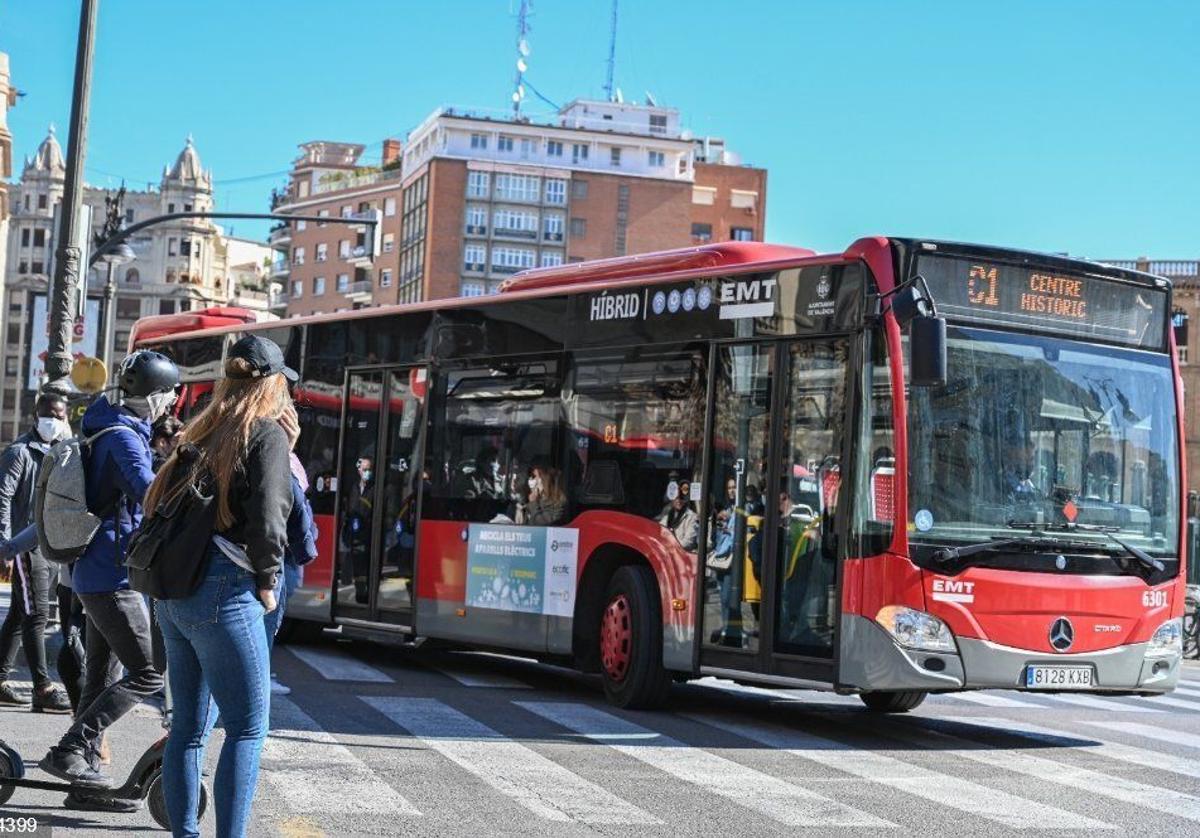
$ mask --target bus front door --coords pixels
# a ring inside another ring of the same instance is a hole
[[[338,564],[334,582],[334,616],[339,621],[365,622],[407,630],[413,628],[413,599],[424,442],[427,370],[423,367],[347,371],[344,399],[337,509]]]
[[[735,344],[715,347],[708,458],[707,535],[700,657],[701,670],[729,675],[742,670],[827,683],[832,681],[835,625],[838,617],[836,542],[841,476],[848,342],[841,338],[805,341]]]

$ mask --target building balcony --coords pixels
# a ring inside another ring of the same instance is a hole
[[[498,227],[493,229],[493,237],[515,240],[530,241],[536,241],[538,237],[538,232],[534,230]]]
[[[389,170],[385,170],[336,173],[327,176],[314,185],[312,194],[316,195],[331,192],[362,188],[390,181],[399,181],[403,175],[398,167]]]
[[[344,293],[346,297],[353,299],[358,299],[365,298],[369,300],[372,296],[373,292],[373,283],[369,280],[360,280],[349,283]]]
[[[486,271],[486,264],[482,262],[478,262],[464,261],[463,266],[464,273],[476,274],[483,275]]]
[[[473,225],[469,224],[465,226],[465,236],[482,237],[486,237],[488,229],[487,225]]]
[[[271,267],[271,278],[284,278],[290,273],[290,262],[285,259],[283,260],[276,260]]]
[[[565,238],[565,234],[562,232],[544,232],[542,234],[542,241],[548,243],[562,243]]]
[[[505,275],[514,274],[528,268],[524,266],[500,265],[492,264],[489,273]]]
[[[269,243],[273,248],[282,249],[286,248],[290,243],[292,239],[292,232],[290,223],[284,222],[272,227],[269,233]]]

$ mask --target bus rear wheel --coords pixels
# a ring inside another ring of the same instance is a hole
[[[927,693],[923,691],[889,691],[885,692],[873,692],[863,693],[859,696],[868,709],[874,712],[889,713],[907,712],[919,706],[927,697]]]
[[[632,709],[650,709],[662,706],[666,701],[670,687],[670,677],[662,664],[662,618],[657,587],[653,572],[645,566],[627,565],[618,569],[610,579],[600,620],[599,648],[603,686],[607,700],[618,707]]]

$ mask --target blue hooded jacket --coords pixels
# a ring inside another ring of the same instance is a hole
[[[94,442],[88,455],[86,469],[86,486],[89,509],[102,518],[102,524],[84,553],[74,565],[72,583],[75,592],[81,594],[108,593],[129,587],[127,573],[124,566],[125,548],[131,533],[140,523],[142,516],[141,502],[154,477],[150,444],[151,428],[149,421],[140,418],[100,397],[88,408],[82,420],[82,436],[87,437],[116,424],[131,429],[109,432]]]
[[[288,550],[284,560],[293,565],[304,566],[317,557],[316,539],[317,533],[310,504],[297,478],[293,475],[291,479],[293,500],[291,512],[287,522]]]

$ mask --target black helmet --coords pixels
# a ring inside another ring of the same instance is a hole
[[[179,370],[174,362],[159,352],[148,350],[139,350],[127,356],[122,362],[118,371],[117,382],[120,389],[125,395],[135,397],[145,397],[158,392],[163,392],[175,389],[180,382]]]

